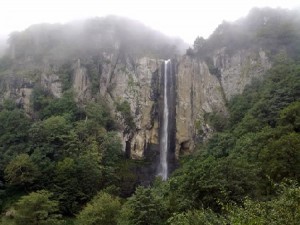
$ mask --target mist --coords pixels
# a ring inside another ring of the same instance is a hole
[[[0,35],[0,57],[2,57],[4,55],[5,51],[7,48],[8,47],[7,42],[7,35]]]
[[[0,35],[0,50],[0,56],[4,55],[8,35],[14,33],[15,37],[22,39],[31,37],[35,45],[30,48],[26,46],[26,40],[23,40],[28,53],[32,50],[36,53],[42,49],[49,55],[55,56],[57,60],[77,53],[84,54],[118,43],[130,51],[139,48],[139,55],[146,51],[148,55],[159,55],[164,58],[168,57],[171,52],[175,54],[184,54],[188,46],[192,46],[198,36],[206,39],[213,35],[215,29],[224,21],[231,22],[245,16],[254,7],[278,7],[291,9],[296,7],[300,8],[298,1],[294,0],[278,3],[270,0],[258,1],[238,2],[232,0],[222,1],[215,0],[200,2],[194,0],[178,1],[167,0],[162,2],[157,0],[150,1],[146,0],[142,1],[131,0],[121,1],[117,0],[107,1],[100,1],[86,0],[85,2],[78,0],[71,3],[67,1],[49,0],[34,1],[4,0],[0,14]],[[59,48],[64,49],[63,54],[58,54]],[[42,41],[50,36],[52,40]],[[95,22],[97,28],[92,28]],[[42,44],[52,45],[42,47]]]
[[[14,31],[20,31],[24,30],[33,24],[48,23],[67,23],[71,21],[85,19],[95,17],[103,17],[109,15],[115,15],[132,19],[137,20],[150,27],[163,33],[168,36],[179,37],[191,45],[197,36],[209,37],[217,26],[224,21],[234,21],[241,17],[245,16],[253,7],[270,7],[274,8],[278,7],[291,9],[300,6],[298,0],[281,1],[267,0],[254,0],[245,2],[233,0],[222,1],[218,0],[203,1],[189,0],[167,0],[163,1],[153,0],[144,0],[140,1],[134,0],[127,0],[123,1],[117,0],[106,1],[102,0],[73,0],[75,1],[43,0],[38,1],[34,0],[21,1],[19,0],[3,0],[0,11],[0,33],[8,34]]]
[[[148,57],[166,59],[176,55],[184,54],[188,46],[182,39],[178,38],[170,37],[145,25],[138,21],[118,16],[109,16],[105,17],[97,17],[84,20],[79,20],[63,24],[58,23],[54,24],[45,23],[33,25],[21,32],[12,32],[9,36],[8,44],[13,52],[8,52],[14,59],[21,60],[30,60],[36,63],[45,62],[57,64],[63,64],[74,58],[83,58],[88,59],[93,57],[98,58],[104,54],[118,54],[121,60],[126,55],[134,58],[139,57]]]

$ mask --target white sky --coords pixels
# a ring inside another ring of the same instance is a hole
[[[33,24],[45,22],[53,23],[60,22],[62,23],[78,19],[99,16],[104,16],[109,14],[125,16],[133,19],[137,19],[147,25],[168,35],[180,37],[189,43],[193,43],[194,39],[198,36],[208,37],[219,24],[224,20],[233,21],[247,14],[252,7],[262,7],[266,6],[288,8],[300,7],[300,0],[199,0],[0,0],[0,34],[6,34],[16,30],[22,30]]]

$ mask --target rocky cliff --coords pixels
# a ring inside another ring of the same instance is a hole
[[[246,50],[240,50],[231,56],[227,55],[225,47],[220,50],[215,52],[213,59],[214,66],[220,71],[220,79],[221,83],[226,99],[228,100],[234,95],[242,93],[246,85],[250,84],[253,78],[261,78],[264,73],[271,67],[271,63],[266,54],[263,50],[255,51],[250,49]]]
[[[133,58],[128,55],[104,54],[97,68],[97,93],[92,93],[92,85],[96,86],[86,67],[79,59],[73,62],[71,78],[72,87],[76,94],[77,101],[83,104],[99,95],[108,102],[114,115],[120,123],[120,136],[123,142],[123,148],[133,159],[140,159],[153,151],[158,154],[160,118],[162,91],[162,66],[163,60],[147,58]],[[245,87],[254,77],[259,78],[271,65],[264,51],[256,51],[247,50],[239,51],[233,55],[229,55],[222,49],[213,54],[213,66],[220,73],[214,74],[207,62],[188,56],[183,56],[173,60],[176,92],[174,93],[176,101],[175,111],[176,135],[175,152],[177,156],[193,151],[195,142],[206,140],[214,130],[205,119],[205,114],[215,112],[227,116],[226,101],[236,94],[241,93]],[[35,85],[39,84],[58,98],[62,96],[62,81],[58,70],[45,66],[40,72],[39,78],[34,80],[29,77],[16,76],[12,74],[1,77],[1,98],[13,98],[30,113],[30,96]],[[128,118],[123,117],[117,105],[129,104],[132,123],[128,124]]]
[[[204,139],[210,136],[212,130],[206,122],[204,118],[205,113],[220,112],[227,116],[227,112],[222,87],[217,77],[211,74],[206,63],[202,61],[185,56],[180,61],[178,66],[177,83],[176,127],[176,155],[178,156],[180,153],[191,152],[194,146],[195,140],[200,138]]]
[[[159,124],[157,111],[158,107],[157,103],[160,96],[160,86],[161,68],[162,60],[143,58],[129,60],[127,57],[124,61],[114,61],[110,64],[104,64],[100,80],[100,94],[109,101],[112,108],[114,108],[114,113],[121,123],[122,125],[122,136],[124,148],[124,151],[127,143],[127,148],[130,148],[130,154],[132,158],[142,158],[144,155],[144,150],[148,148],[148,145],[158,145],[158,132]],[[127,129],[128,123],[123,119],[115,106],[128,101],[130,107],[134,125],[131,129]]]
[[[219,77],[211,73],[209,68],[206,62],[186,56],[173,60],[175,64],[176,106],[176,156],[193,151],[195,141],[202,141],[210,137],[213,130],[204,118],[205,114],[215,112],[219,113],[227,117],[226,101],[236,94],[241,93],[247,84],[250,84],[252,79],[261,77],[264,73],[271,65],[266,55],[262,50],[258,52],[246,51],[240,51],[232,56],[226,55],[224,50],[220,50],[214,57],[214,66],[221,72]],[[145,154],[145,150],[152,146],[157,146],[159,141],[159,128],[160,124],[159,115],[161,108],[160,100],[162,97],[162,67],[163,60],[145,58],[131,59],[129,57],[124,60],[114,60],[112,55],[109,61],[113,62],[103,66],[100,82],[100,92],[102,96],[109,100],[113,109],[116,103],[125,101],[130,104],[131,112],[134,119],[135,127],[134,131],[128,132],[123,132],[124,151],[127,142],[130,146],[130,154],[132,158],[142,158]],[[123,130],[125,131],[126,124],[123,120]],[[117,110],[114,110],[117,116]]]

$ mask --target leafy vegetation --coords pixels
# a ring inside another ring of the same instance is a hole
[[[89,32],[79,32],[84,44],[75,49],[66,44],[66,35],[61,25],[48,25],[30,28],[23,33],[13,34],[10,41],[16,45],[16,58],[21,61],[25,58],[36,61],[46,59],[50,61],[62,60],[60,70],[64,93],[60,98],[56,98],[36,84],[34,88],[31,101],[32,105],[30,115],[12,101],[0,102],[0,200],[1,224],[6,225],[39,224],[73,224],[152,225],[251,224],[298,224],[300,219],[300,85],[299,42],[298,15],[289,15],[283,10],[274,11],[267,9],[262,10],[254,9],[247,18],[232,24],[223,23],[207,41],[202,38],[196,38],[194,50],[188,50],[192,56],[204,57],[210,65],[210,69],[216,76],[220,75],[206,54],[217,48],[227,46],[230,54],[240,48],[257,47],[265,48],[274,54],[272,67],[265,75],[263,80],[253,80],[252,84],[246,87],[243,93],[232,98],[228,103],[230,117],[227,121],[221,114],[215,113],[205,115],[205,119],[216,131],[213,137],[206,143],[199,145],[193,154],[181,159],[180,166],[167,181],[156,180],[151,187],[138,186],[139,179],[136,170],[136,162],[126,158],[122,152],[122,146],[116,131],[118,127],[104,101],[97,98],[86,104],[77,104],[74,100],[74,95],[70,88],[70,67],[64,60],[76,53],[82,57],[112,48],[111,39],[119,41],[120,52],[141,51],[134,53],[138,55],[153,45],[149,54],[160,54],[162,43],[151,42],[151,36],[140,42],[145,36],[137,37],[120,25],[117,18],[103,20],[99,19],[91,20],[82,26]],[[116,108],[125,123],[128,132],[136,128],[129,103],[125,101],[116,104]],[[92,82],[97,83],[99,68],[96,60],[87,59],[86,62]],[[0,71],[4,71],[14,63],[3,57],[0,66]],[[113,35],[109,36],[104,29],[113,29]],[[93,86],[93,92],[97,92],[98,86]],[[196,121],[198,129],[201,121]],[[131,48],[134,42],[137,48]],[[90,45],[87,40],[92,40]]]
[[[37,204],[45,204],[38,199],[51,197],[47,193],[53,193],[52,198],[55,204],[49,203],[57,212],[65,216],[73,216],[81,210],[84,204],[90,200],[102,189],[114,187],[116,193],[123,195],[123,190],[128,196],[128,190],[124,190],[120,181],[126,171],[130,172],[130,167],[122,168],[126,160],[121,151],[122,146],[114,128],[114,122],[107,108],[101,101],[90,103],[83,109],[76,105],[72,93],[67,92],[59,99],[53,97],[39,88],[34,91],[32,100],[35,119],[30,119],[23,110],[18,108],[13,102],[4,102],[0,111],[1,130],[0,135],[0,155],[1,163],[0,178],[1,210],[17,210],[8,218],[4,217],[4,223],[11,221],[17,224],[21,224],[18,220],[19,211],[17,209],[20,201],[19,197],[25,193],[30,193],[28,199],[36,198]],[[38,221],[31,224],[53,224],[55,223]],[[43,189],[47,192],[38,192]],[[122,171],[123,175],[117,175]],[[41,212],[42,215],[48,212]],[[132,182],[136,182],[135,178]]]
[[[123,120],[127,127],[126,132],[129,132],[136,128],[135,127],[134,119],[132,115],[130,106],[129,102],[125,100],[126,101],[124,101],[120,103],[116,103],[116,109],[121,115],[121,119]]]
[[[57,211],[58,202],[50,199],[52,195],[50,192],[45,191],[41,190],[42,191],[33,192],[26,196],[23,196],[16,204],[15,214],[14,216],[16,225],[38,224],[45,225],[52,225],[58,224],[56,225],[62,224],[60,220],[61,216]]]
[[[76,223],[76,224],[81,225],[92,225],[96,224],[101,225],[116,225],[117,223],[117,219],[119,216],[119,212],[121,208],[121,204],[118,198],[112,196],[106,193],[99,193],[92,199],[91,203],[88,203],[86,207],[81,211],[77,218]]]
[[[297,224],[299,219],[299,193],[300,146],[299,123],[299,100],[300,68],[298,64],[282,62],[281,64],[277,63],[268,73],[263,81],[254,81],[252,85],[248,86],[242,95],[237,96],[228,103],[231,117],[226,126],[222,126],[215,135],[192,156],[188,156],[182,160],[181,167],[174,172],[167,182],[157,181],[152,188],[138,188],[133,196],[122,206],[121,215],[122,224],[276,224]],[[210,121],[223,121],[212,114]],[[214,122],[213,126],[220,127],[220,123]]]

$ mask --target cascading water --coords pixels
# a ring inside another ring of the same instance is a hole
[[[164,102],[163,113],[163,117],[162,130],[160,140],[160,160],[159,171],[158,175],[162,177],[162,180],[166,180],[168,177],[168,158],[169,138],[168,132],[169,120],[169,115],[168,94],[167,90],[168,86],[168,69],[170,62],[170,60],[168,60],[164,62],[164,93],[163,98]]]

